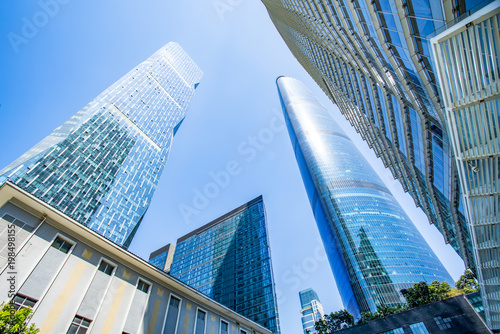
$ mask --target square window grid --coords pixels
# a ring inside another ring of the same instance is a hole
[[[105,273],[106,274],[111,276],[113,271],[115,267],[105,261],[101,261],[100,265],[99,266],[98,270]]]
[[[16,310],[29,307],[33,308],[37,301],[37,300],[31,298],[23,295],[17,294],[16,294],[12,301],[12,304]]]
[[[56,238],[52,244],[51,246],[64,253],[67,254],[73,245],[65,240],[59,237],[56,237]]]
[[[148,293],[150,286],[150,285],[145,282],[141,280],[139,280],[137,287],[138,290],[144,292],[144,293]]]
[[[76,315],[72,322],[71,326],[68,330],[67,334],[82,334],[86,333],[90,325],[91,321],[91,320],[85,318],[80,316]]]
[[[443,319],[440,315],[439,317],[435,317],[434,320],[440,330],[444,330],[447,329],[452,328],[452,321],[450,317],[446,318]]]

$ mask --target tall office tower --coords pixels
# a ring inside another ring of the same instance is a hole
[[[172,263],[175,250],[175,246],[171,244],[167,244],[167,245],[150,254],[150,259],[147,261],[159,269],[169,274]]]
[[[443,266],[399,204],[376,173],[355,146],[316,98],[300,81],[292,78],[280,77],[277,81],[278,88],[287,126],[300,170],[323,243],[345,308],[357,318],[361,312],[375,311],[378,305],[397,305],[406,301],[399,291],[421,281],[429,283],[435,280],[453,285],[453,281]]]
[[[465,199],[465,205],[471,227],[476,255],[477,274],[480,282],[487,323],[491,328],[500,330],[500,173],[500,143],[499,138],[500,120],[500,1],[497,0],[453,25],[448,25],[446,29],[431,39],[446,115]]]
[[[312,1],[294,0],[262,0],[265,5],[274,24],[293,54],[344,115],[402,185],[441,233],[463,259],[467,267],[474,268],[474,254],[458,177],[458,173],[447,129],[436,79],[436,70],[432,61],[428,36],[447,22],[467,12],[476,4],[489,2],[490,0],[443,1],[435,0],[373,0],[318,0]]]
[[[168,157],[173,137],[184,119],[189,103],[202,76],[201,70],[177,43],[169,43],[108,88],[61,126],[7,167],[0,171],[0,184],[10,181],[41,200],[125,248],[129,245],[146,212]]]
[[[319,320],[324,318],[324,311],[321,303],[320,302],[319,298],[314,290],[310,288],[299,292],[299,296],[301,304],[301,308],[303,332],[305,334],[317,334],[317,331],[315,329],[315,323]]]
[[[178,239],[170,274],[213,299],[276,333],[280,333],[275,288],[272,269],[265,210],[262,195],[239,207],[211,222]]]

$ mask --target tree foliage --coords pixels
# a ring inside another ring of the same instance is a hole
[[[326,315],[324,320],[320,320],[315,323],[315,328],[318,334],[330,334],[336,331],[373,320],[385,317],[389,315],[401,312],[407,309],[406,305],[389,306],[385,305],[379,305],[376,312],[362,312],[361,317],[357,323],[355,323],[353,315],[344,309],[340,311]]]
[[[479,290],[478,282],[472,271],[466,270],[455,285],[458,290],[452,289],[448,283],[444,282],[433,281],[429,285],[425,282],[419,282],[408,288],[400,291],[408,303],[394,306],[382,305],[377,306],[377,312],[362,312],[361,317],[355,325],[373,320],[383,318],[389,315],[401,312],[410,309],[448,298],[458,294],[471,293]],[[354,318],[347,310],[342,310],[337,312],[326,315],[324,320],[320,320],[315,323],[315,328],[319,334],[331,334],[338,330],[354,326]]]
[[[315,323],[315,328],[318,334],[329,334],[341,329],[350,327],[354,325],[354,319],[353,315],[348,312],[348,311],[344,309],[339,311],[338,311],[329,315],[325,315],[324,320],[320,320]]]
[[[407,289],[403,289],[400,291],[406,299],[407,303],[410,308],[418,307],[424,305],[447,298],[451,290],[449,284],[445,282],[439,283],[438,281],[434,281],[428,285],[427,283],[423,282],[416,283],[414,286]]]
[[[361,313],[361,317],[358,321],[357,324],[359,324],[373,320],[383,318],[389,315],[401,312],[407,310],[408,308],[406,304],[401,304],[394,306],[390,306],[382,304],[377,306],[377,311],[375,312],[363,312]]]
[[[455,283],[456,288],[463,291],[465,293],[472,293],[478,291],[479,291],[479,285],[477,280],[474,274],[471,270],[467,269],[460,277]]]
[[[35,324],[28,325],[29,322],[32,316],[32,312],[31,308],[22,308],[16,311],[16,309],[9,303],[2,303],[0,306],[0,333],[5,334],[34,334],[39,333],[39,329],[36,328]]]

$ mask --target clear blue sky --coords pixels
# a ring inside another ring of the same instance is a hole
[[[205,72],[187,116],[174,141],[171,153],[151,206],[129,250],[147,259],[151,252],[261,194],[266,205],[282,332],[286,334],[301,333],[298,291],[310,287],[316,290],[328,313],[342,308],[332,274],[322,252],[322,246],[282,118],[275,82],[276,76],[283,75],[295,77],[303,81],[331,111],[382,177],[455,279],[464,271],[462,262],[449,246],[445,246],[442,237],[393,178],[293,57],[272,24],[261,1],[239,0],[127,1],[59,0],[65,4],[45,8],[51,15],[44,15],[42,6],[36,1],[3,1],[0,5],[0,107],[1,141],[0,170],[47,135],[120,77],[169,41],[177,41]],[[232,160],[238,163],[239,171],[205,203],[197,203],[200,210],[186,218],[180,210],[193,205],[196,191],[211,183],[213,174],[225,170]],[[223,11],[216,11],[216,5],[226,4]]]

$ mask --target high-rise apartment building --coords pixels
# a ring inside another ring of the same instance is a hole
[[[400,291],[422,281],[429,283],[435,280],[453,285],[453,280],[399,204],[367,161],[312,93],[299,81],[293,78],[279,77],[277,83],[286,123],[304,183],[324,246],[345,308],[358,319],[361,312],[376,311],[378,305],[398,305],[406,302]]]
[[[0,171],[0,184],[9,181],[84,225],[89,227],[117,244],[128,247],[146,212],[168,157],[173,137],[184,119],[189,103],[202,76],[201,70],[177,43],[169,43],[108,88],[61,126],[7,167]]]
[[[265,210],[262,197],[260,196],[211,222],[178,239],[172,264],[169,273],[176,278],[242,315],[260,324],[274,333],[280,333],[276,296],[272,268]]]
[[[318,296],[314,290],[309,288],[310,289],[303,290],[299,292],[299,296],[301,305],[301,311],[302,316],[301,320],[304,334],[317,334],[317,331],[315,329],[315,323],[319,320],[324,318],[324,311],[321,303]]]
[[[464,196],[464,202],[473,238],[473,243],[476,254],[476,266],[482,294],[486,320],[492,329],[500,329],[500,148],[499,134],[500,130],[500,1],[497,0],[463,18],[454,24],[450,24],[440,31],[431,40],[445,110]]]
[[[397,179],[443,235],[446,242],[450,244],[464,260],[467,267],[475,268],[472,245],[456,166],[441,104],[435,66],[432,62],[429,35],[438,29],[484,0],[447,1],[377,0],[372,1],[360,0],[318,0],[314,1],[292,0],[262,0],[265,5],[274,24],[293,54],[327,95],[339,108],[342,113]]]

